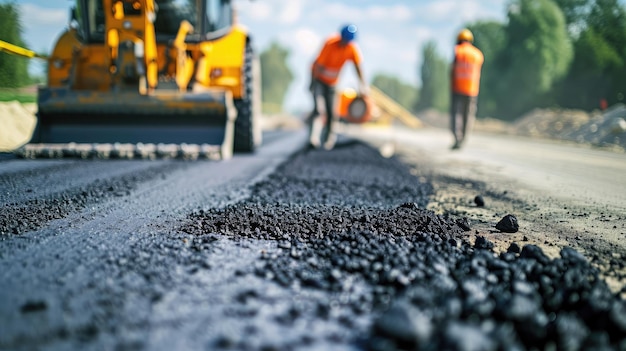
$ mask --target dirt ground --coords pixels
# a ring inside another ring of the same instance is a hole
[[[552,258],[559,258],[562,247],[571,247],[584,254],[600,272],[613,292],[620,293],[626,299],[626,268],[624,261],[626,254],[622,248],[605,240],[603,233],[611,232],[626,233],[623,217],[604,211],[599,205],[591,204],[585,207],[572,204],[565,205],[561,202],[550,197],[540,199],[527,189],[519,188],[505,182],[493,182],[489,184],[474,179],[456,178],[433,172],[431,176],[435,194],[431,199],[427,208],[437,213],[460,218],[468,218],[471,224],[471,231],[467,232],[467,239],[474,243],[478,237],[483,237],[494,243],[494,252],[505,253],[512,244],[521,246],[531,244],[542,248],[545,254]],[[509,213],[514,213],[524,230],[514,233],[507,233],[495,229],[496,223]],[[478,193],[489,205],[478,206],[474,200]]]

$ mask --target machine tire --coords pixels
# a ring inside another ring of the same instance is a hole
[[[258,123],[254,114],[254,90],[254,81],[253,66],[254,54],[249,39],[246,43],[243,68],[242,69],[242,76],[244,87],[244,94],[242,98],[234,101],[237,112],[237,117],[235,121],[234,142],[234,152],[250,153],[254,152],[257,145],[255,141],[255,124]]]

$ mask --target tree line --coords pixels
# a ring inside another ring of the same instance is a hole
[[[31,82],[28,72],[28,60],[20,57],[3,52],[0,52],[0,88],[16,88],[24,86]],[[0,40],[23,47],[24,43],[21,36],[23,28],[17,6],[13,3],[7,3],[5,4],[0,4]]]

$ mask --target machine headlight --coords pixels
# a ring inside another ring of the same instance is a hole
[[[127,29],[131,29],[132,26],[130,21],[124,21],[123,24],[123,28],[129,30]]]
[[[218,78],[222,76],[223,74],[223,72],[221,68],[213,68],[211,71],[210,76],[211,74],[211,78]]]

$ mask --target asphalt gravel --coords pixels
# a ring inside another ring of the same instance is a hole
[[[4,191],[0,192],[0,201],[5,202],[0,209],[0,236],[11,234],[21,234],[41,228],[52,220],[64,218],[70,214],[78,212],[90,205],[98,203],[113,197],[125,197],[142,182],[146,182],[183,167],[184,163],[145,163],[131,164],[115,161],[119,166],[117,174],[110,178],[102,179],[97,171],[99,167],[102,171],[111,169],[111,163],[92,163],[89,168],[78,162],[66,161],[58,163],[54,162],[41,169],[39,168],[0,174],[0,184]],[[76,177],[76,172],[87,173],[86,167],[92,175],[83,179]],[[46,172],[54,172],[58,175],[52,181]],[[73,183],[70,189],[66,189],[68,180]]]
[[[193,235],[214,235],[215,240],[271,240],[276,245],[261,252],[253,266],[237,271],[240,276],[251,275],[270,281],[287,290],[323,292],[323,298],[304,304],[297,300],[291,302],[279,322],[287,327],[315,319],[327,320],[346,328],[341,338],[332,339],[339,345],[376,350],[626,350],[626,304],[618,295],[614,295],[585,257],[572,248],[564,247],[559,258],[551,259],[537,246],[512,244],[507,253],[495,254],[493,244],[480,235],[473,243],[466,240],[465,231],[471,230],[467,219],[440,215],[424,209],[433,189],[395,158],[382,158],[374,149],[356,142],[339,144],[334,151],[306,150],[296,155],[266,180],[256,185],[249,199],[223,209],[203,209],[192,214],[182,230]],[[276,349],[315,348],[317,339],[313,333],[298,344],[274,344]],[[228,338],[215,345],[224,348],[249,349],[246,339]],[[248,295],[260,299],[263,291],[251,291]],[[241,303],[246,305],[250,299],[242,298]]]
[[[550,258],[536,245],[511,244],[508,251],[496,254],[493,243],[481,236],[470,242],[472,224],[466,217],[436,213],[426,209],[435,192],[429,179],[394,157],[384,158],[373,147],[342,138],[333,151],[303,149],[245,191],[236,184],[204,189],[197,185],[217,180],[208,163],[117,161],[51,161],[32,167],[16,162],[7,163],[15,170],[0,172],[0,190],[4,206],[0,208],[0,350],[416,350],[626,350],[626,302],[611,292],[597,270],[579,252],[564,246],[559,258]],[[88,168],[81,177],[63,182],[50,175],[75,175]],[[171,198],[179,188],[190,193]],[[115,176],[100,179],[102,173]]]

